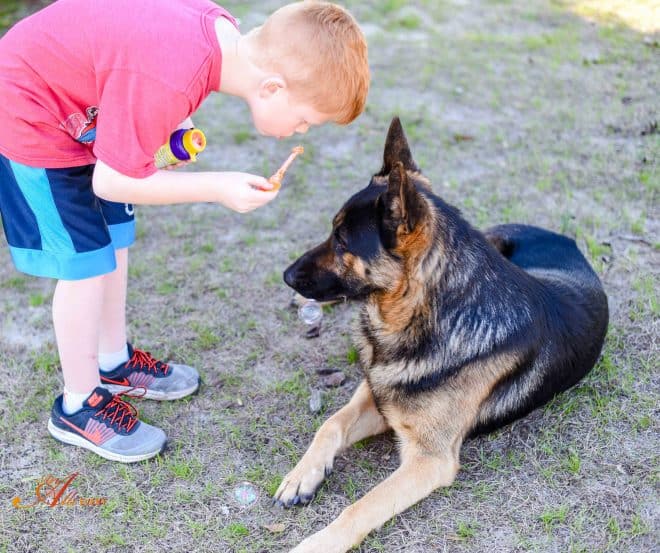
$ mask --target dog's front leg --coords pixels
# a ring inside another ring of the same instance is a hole
[[[377,409],[370,388],[365,380],[358,387],[349,403],[327,420],[319,429],[306,453],[296,466],[283,480],[274,497],[275,502],[287,507],[301,503],[305,504],[309,502],[327,474],[331,471],[335,457],[339,451],[366,437],[384,432],[389,426]]]
[[[337,519],[325,528],[301,542],[291,553],[343,553],[361,542],[372,530],[381,526],[392,517],[408,508],[427,496],[439,486],[449,486],[453,481],[458,470],[458,460],[449,456],[442,458],[417,452],[406,456],[401,466],[388,478],[355,503],[344,510]]]

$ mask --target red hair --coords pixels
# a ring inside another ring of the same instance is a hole
[[[253,31],[260,58],[254,62],[268,70],[275,70],[282,74],[296,100],[310,103],[317,111],[330,115],[334,121],[340,124],[349,124],[364,110],[370,80],[366,40],[356,21],[349,12],[336,4],[316,1],[303,1],[284,6],[272,14],[263,25]]]

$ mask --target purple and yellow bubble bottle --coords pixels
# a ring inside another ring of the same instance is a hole
[[[160,169],[184,161],[196,161],[197,155],[205,149],[206,145],[206,139],[204,133],[198,129],[179,129],[172,133],[168,142],[159,148],[154,157],[156,167]]]

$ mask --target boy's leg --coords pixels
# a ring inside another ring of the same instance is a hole
[[[117,267],[114,271],[103,276],[103,303],[100,320],[100,335],[98,341],[98,353],[102,355],[118,352],[126,348],[127,341],[126,322],[126,308],[128,261],[128,248],[124,247],[115,251]],[[122,360],[128,361],[128,358]]]
[[[111,460],[123,462],[134,462],[151,458],[162,450],[166,441],[165,433],[160,429],[139,421],[134,408],[101,386],[98,358],[98,350],[105,304],[105,294],[109,285],[117,280],[116,270],[109,274],[76,281],[59,280],[53,299],[53,318],[57,343],[64,379],[64,394],[55,400],[47,427],[51,435],[62,442],[83,447]],[[73,410],[67,407],[77,400]]]
[[[81,408],[74,412],[64,407],[62,394],[55,399],[48,424],[49,432],[58,440],[89,449],[109,459],[125,462],[139,461],[156,455],[164,446],[166,439],[163,431],[138,420],[135,409],[99,385],[98,353],[104,294],[104,275],[113,272],[116,266],[115,249],[97,199],[91,190],[92,166],[57,169],[36,168],[16,163],[0,155],[0,214],[12,258],[17,269],[31,275],[58,279],[53,301],[53,319],[65,384],[72,396],[80,395]]]
[[[52,312],[56,339],[63,375],[65,389],[76,394],[90,394],[100,383],[98,368],[98,349],[101,315],[103,304],[104,275],[91,278],[73,281],[63,280],[58,281],[53,298]]]
[[[104,299],[101,317],[101,333],[99,338],[98,349],[100,355],[106,361],[116,360],[115,365],[128,360],[127,353],[126,308],[128,271],[128,248],[135,242],[135,224],[134,209],[132,205],[104,200],[99,198],[98,202],[109,232],[114,250],[114,255],[116,262],[115,270],[104,275]],[[113,368],[104,364],[103,369]],[[123,351],[120,359],[115,358]]]
[[[199,386],[199,375],[195,368],[184,365],[163,362],[155,358],[148,352],[133,348],[126,340],[126,307],[128,264],[128,247],[134,242],[135,232],[133,205],[99,200],[102,212],[108,227],[115,248],[116,268],[113,272],[104,275],[104,300],[101,318],[101,334],[99,340],[99,356],[101,360],[101,385],[114,393],[121,393],[135,387],[141,387],[145,389],[144,398],[160,400],[172,400],[182,398],[195,392]]]

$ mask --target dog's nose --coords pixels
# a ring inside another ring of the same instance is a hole
[[[289,286],[293,288],[295,283],[295,276],[297,271],[296,270],[295,264],[293,264],[284,271],[283,276],[285,283]]]

